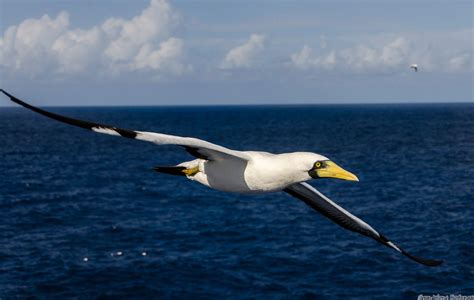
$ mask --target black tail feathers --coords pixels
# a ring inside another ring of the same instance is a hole
[[[185,167],[177,166],[157,166],[152,169],[157,172],[171,175],[186,176],[186,175],[184,171],[185,170],[187,169]]]

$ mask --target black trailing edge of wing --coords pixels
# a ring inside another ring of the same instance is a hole
[[[93,128],[102,129],[109,129],[114,131],[124,137],[134,139],[138,134],[134,131],[118,128],[108,125],[101,124],[80,120],[64,116],[46,111],[37,107],[31,105],[19,99],[2,89],[0,91],[10,98],[10,100],[22,106],[35,112],[58,121],[71,125],[79,127],[86,129],[93,130]]]

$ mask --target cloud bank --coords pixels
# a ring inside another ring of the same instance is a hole
[[[323,71],[336,70],[359,73],[374,73],[389,72],[397,70],[406,69],[411,63],[416,63],[420,66],[421,70],[428,71],[457,72],[461,72],[472,71],[472,53],[467,50],[456,53],[439,51],[439,49],[434,50],[427,47],[423,48],[413,46],[413,42],[404,37],[399,37],[389,42],[375,46],[370,46],[362,44],[349,48],[333,50],[327,53],[318,55],[313,49],[306,45],[299,51],[290,56],[291,65],[297,69],[306,70],[319,70]]]
[[[0,39],[0,68],[34,77],[49,73],[60,75],[72,75],[93,72],[101,72],[106,76],[112,76],[123,73],[138,72],[150,72],[156,75],[165,74],[178,75],[191,71],[191,66],[185,63],[184,46],[183,40],[172,36],[173,30],[178,24],[179,18],[168,3],[164,0],[151,0],[149,6],[138,15],[130,19],[110,18],[101,24],[88,29],[70,29],[69,14],[63,11],[54,18],[46,15],[38,19],[26,19],[18,25],[9,27]]]
[[[167,78],[188,74],[193,70],[193,65],[200,69],[193,78],[215,79],[223,75],[216,68],[223,70],[247,70],[255,73],[255,78],[271,78],[278,72],[285,76],[289,66],[303,77],[305,72],[340,72],[337,74],[382,73],[395,73],[407,69],[410,64],[417,63],[422,71],[461,73],[472,72],[472,42],[474,30],[470,29],[456,32],[434,33],[395,33],[391,37],[371,35],[347,36],[321,34],[313,37],[314,43],[320,45],[312,48],[300,39],[274,35],[271,45],[264,34],[252,34],[240,45],[231,44],[230,36],[208,37],[211,42],[207,44],[202,42],[206,37],[199,37],[199,42],[191,51],[191,58],[187,57],[185,41],[177,35],[178,27],[185,23],[166,0],[150,0],[148,7],[135,16],[128,19],[112,17],[90,28],[71,28],[69,14],[64,11],[53,17],[46,15],[39,18],[25,19],[19,24],[8,27],[0,38],[0,71],[12,78],[73,78],[77,76],[87,76],[93,78],[129,78],[139,73],[154,79]],[[311,25],[306,36],[310,39],[312,33],[318,29]],[[188,36],[188,44],[192,44],[194,36]],[[205,58],[200,53],[213,53]],[[240,72],[228,72],[231,77]],[[250,32],[238,33],[244,37]],[[301,50],[291,53],[296,47]],[[219,57],[216,62],[212,57]]]

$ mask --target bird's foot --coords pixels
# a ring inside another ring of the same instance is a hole
[[[197,165],[196,167],[188,169],[185,169],[181,171],[186,174],[188,176],[193,176],[197,174],[198,172],[199,174],[199,168]]]

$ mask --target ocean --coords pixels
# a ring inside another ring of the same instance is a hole
[[[0,299],[50,299],[265,298],[344,299],[415,299],[420,295],[473,295],[474,289],[474,104],[250,106],[50,108],[54,112],[125,128],[201,138],[234,149],[279,152],[308,151],[323,154],[359,177],[360,181],[314,180],[309,182],[336,202],[415,255],[444,260],[443,266],[433,268],[422,266],[366,237],[344,230],[301,202],[282,192],[263,195],[242,195],[215,191],[184,178],[155,173],[151,169],[157,165],[173,165],[193,158],[179,147],[163,146],[94,133],[62,124],[18,107],[0,109]]]

